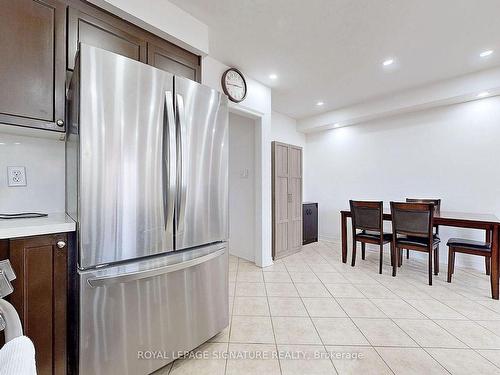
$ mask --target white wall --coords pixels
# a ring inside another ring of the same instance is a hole
[[[499,169],[500,153],[500,96],[408,114],[354,126],[307,134],[307,153],[305,173],[306,199],[319,202],[319,231],[322,238],[336,240],[340,239],[340,210],[347,208],[349,199],[363,199],[382,200],[387,203],[392,200],[402,200],[407,197],[442,198],[442,210],[495,214],[500,217],[500,173]],[[441,259],[446,262],[446,241],[449,236],[457,234],[484,239],[483,233],[442,228]],[[456,260],[467,265],[484,264],[481,258],[468,256]]]
[[[271,141],[277,141],[303,147],[304,148],[306,144],[306,136],[304,133],[297,131],[297,122],[296,120],[278,112],[272,110],[271,123]]]
[[[34,211],[45,212],[65,212],[65,146],[64,142],[52,139],[38,138],[8,134],[0,131],[0,213],[10,213]],[[7,166],[24,166],[26,170],[27,187],[7,187]]]
[[[230,113],[229,118],[229,215],[230,219],[229,224],[229,249],[231,254],[253,262],[255,261],[255,230],[256,222],[255,218],[256,204],[255,195],[256,189],[255,166],[255,129],[256,125],[255,120],[235,114]]]

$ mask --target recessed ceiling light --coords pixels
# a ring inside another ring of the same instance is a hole
[[[490,56],[493,52],[493,50],[488,50],[484,51],[480,53],[480,57],[485,57]]]
[[[279,77],[275,74],[270,74],[269,77],[271,80],[275,80]]]
[[[340,127],[340,124],[338,123],[336,123],[332,125],[334,126],[332,127],[336,128]]]
[[[477,95],[478,98],[483,98],[489,96],[490,94],[489,92],[485,91],[486,92],[482,92]]]
[[[394,63],[394,59],[390,58],[392,59],[388,59],[383,62],[383,66],[389,66],[393,64]]]
[[[318,106],[323,106],[324,104],[324,102],[323,101],[319,101],[315,104]]]
[[[18,142],[14,142],[15,145],[20,145],[22,143]]]

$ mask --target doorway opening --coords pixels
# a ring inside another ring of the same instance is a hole
[[[237,113],[229,112],[229,119],[229,234],[229,250],[230,254],[252,262],[256,261],[257,238],[256,217],[257,197],[256,190],[259,172],[257,166],[257,148],[258,125],[256,119]]]

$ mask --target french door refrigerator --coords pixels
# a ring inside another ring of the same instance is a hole
[[[219,92],[191,81],[116,54],[87,45],[82,43],[68,93],[67,172],[67,211],[77,222],[77,288],[79,344],[78,364],[79,374],[148,374],[171,361],[183,351],[191,350],[228,326],[228,145],[227,98]]]

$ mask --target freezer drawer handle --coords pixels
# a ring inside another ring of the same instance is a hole
[[[87,281],[90,287],[94,288],[116,283],[124,283],[157,276],[185,269],[205,262],[218,257],[224,254],[226,250],[223,248],[212,253],[176,264],[168,265],[148,270],[125,273],[117,275],[92,278],[88,279]]]

